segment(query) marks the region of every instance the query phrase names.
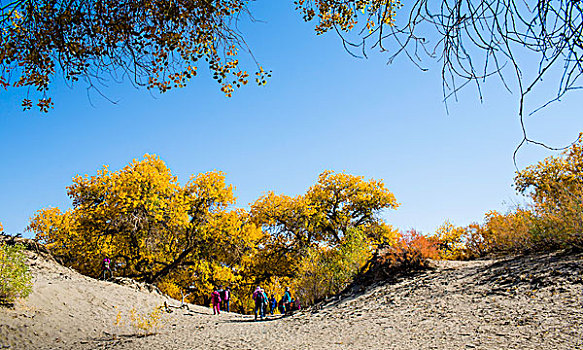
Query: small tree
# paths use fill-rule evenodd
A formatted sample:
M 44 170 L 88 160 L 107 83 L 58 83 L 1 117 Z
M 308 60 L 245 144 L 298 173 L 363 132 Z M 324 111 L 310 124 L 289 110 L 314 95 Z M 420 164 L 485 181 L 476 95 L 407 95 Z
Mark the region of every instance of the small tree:
M 20 297 L 24 298 L 28 296 L 32 289 L 32 277 L 28 268 L 25 262 L 26 258 L 23 252 L 24 248 L 21 244 L 12 245 L 2 244 L 0 247 L 0 303 L 4 304 L 13 302 L 16 298 Z

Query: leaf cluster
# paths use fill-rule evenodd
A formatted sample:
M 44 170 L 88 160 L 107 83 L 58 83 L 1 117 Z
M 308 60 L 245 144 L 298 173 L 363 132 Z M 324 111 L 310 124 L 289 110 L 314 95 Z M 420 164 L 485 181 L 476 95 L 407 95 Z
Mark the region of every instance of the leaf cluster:
M 17 243 L 16 245 L 0 244 L 0 303 L 5 304 L 10 304 L 17 298 L 26 298 L 32 290 L 32 276 L 26 263 L 26 258 L 23 252 L 25 247 Z
M 200 64 L 206 65 L 227 96 L 231 96 L 234 89 L 248 83 L 250 75 L 240 67 L 237 56 L 239 51 L 247 48 L 237 28 L 239 17 L 247 13 L 247 0 L 184 1 L 146 0 L 142 1 L 124 0 L 120 1 L 75 0 L 66 2 L 37 0 L 15 0 L 0 4 L 0 87 L 35 89 L 39 97 L 36 106 L 44 113 L 54 104 L 47 92 L 56 75 L 62 75 L 67 82 L 74 83 L 82 79 L 92 88 L 99 89 L 105 85 L 108 79 L 119 80 L 126 77 L 136 85 L 165 92 L 173 88 L 184 87 L 190 79 L 196 76 Z M 258 68 L 256 82 L 262 86 L 270 73 Z M 25 110 L 32 108 L 33 102 L 28 93 L 21 103 Z

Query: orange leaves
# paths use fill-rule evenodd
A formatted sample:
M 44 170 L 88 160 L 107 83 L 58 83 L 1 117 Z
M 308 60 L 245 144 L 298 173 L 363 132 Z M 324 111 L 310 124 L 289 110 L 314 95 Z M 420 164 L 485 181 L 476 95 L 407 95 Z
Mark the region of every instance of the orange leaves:
M 24 110 L 30 110 L 32 107 L 32 101 L 29 99 L 23 99 L 21 106 L 22 106 Z
M 263 69 L 263 67 L 259 67 L 259 71 L 255 73 L 256 77 L 256 83 L 261 86 L 266 85 L 267 79 L 271 77 L 271 71 L 268 72 Z
M 427 265 L 427 259 L 436 259 L 440 258 L 438 248 L 438 241 L 432 237 L 427 237 L 412 229 L 397 237 L 397 242 L 381 252 L 379 263 L 386 266 L 391 273 L 408 272 L 409 269 L 415 269 Z
M 7 90 L 7 89 L 10 85 L 7 81 L 6 77 L 0 76 L 0 87 L 6 90 Z
M 437 259 L 441 257 L 438 251 L 438 241 L 433 237 L 427 237 L 423 235 L 412 229 L 408 231 L 400 237 L 400 242 L 408 249 L 415 252 L 420 255 L 421 259 Z
M 518 208 L 514 211 L 506 214 L 501 214 L 496 211 L 490 211 L 485 216 L 485 223 L 478 230 L 482 237 L 487 250 L 497 252 L 520 252 L 532 249 L 533 243 L 531 232 L 532 222 L 533 217 L 532 213 L 526 210 Z
M 42 98 L 44 99 L 39 99 L 37 105 L 40 111 L 47 113 L 49 108 L 53 108 L 54 104 L 51 98 Z

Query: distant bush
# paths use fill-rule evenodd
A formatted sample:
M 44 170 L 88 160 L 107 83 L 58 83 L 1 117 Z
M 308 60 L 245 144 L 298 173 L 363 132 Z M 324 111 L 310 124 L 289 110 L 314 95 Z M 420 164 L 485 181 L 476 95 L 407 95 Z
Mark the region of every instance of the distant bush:
M 412 229 L 402 234 L 396 247 L 398 248 L 392 251 L 392 255 L 400 255 L 402 256 L 401 260 L 407 261 L 407 264 L 411 266 L 423 266 L 426 262 L 427 259 L 440 259 L 438 247 L 439 242 L 433 237 L 427 237 L 415 230 Z
M 465 242 L 467 234 L 467 230 L 463 227 L 457 227 L 447 220 L 440 226 L 439 226 L 435 233 L 435 238 L 437 242 L 439 258 L 449 260 L 462 260 L 468 258 L 467 250 Z
M 27 257 L 23 254 L 24 246 L 19 244 L 13 245 L 2 244 L 0 247 L 0 302 L 4 304 L 13 302 L 16 298 L 20 297 L 24 298 L 28 296 L 32 288 L 32 276 L 25 262 Z
M 439 255 L 437 247 L 438 241 L 433 237 L 427 237 L 414 230 L 410 230 L 400 235 L 396 241 L 380 250 L 376 252 L 361 271 L 354 279 L 352 283 L 345 290 L 345 291 L 368 286 L 380 281 L 390 280 L 400 276 L 407 275 L 426 268 L 429 266 L 428 259 L 438 259 Z

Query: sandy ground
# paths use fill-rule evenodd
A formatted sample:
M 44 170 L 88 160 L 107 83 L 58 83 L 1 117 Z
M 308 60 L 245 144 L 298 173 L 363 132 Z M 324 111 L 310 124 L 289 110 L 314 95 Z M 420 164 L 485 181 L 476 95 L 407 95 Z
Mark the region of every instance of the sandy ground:
M 132 307 L 142 316 L 165 302 L 175 305 L 179 303 L 139 285 L 122 286 L 85 277 L 46 258 L 30 253 L 30 264 L 35 277 L 33 293 L 27 300 L 18 302 L 13 308 L 0 308 L 0 348 L 17 349 L 583 349 L 583 254 L 563 255 L 551 254 L 510 259 L 464 262 L 435 262 L 435 268 L 389 284 L 372 286 L 363 293 L 327 303 L 289 317 L 273 316 L 264 321 L 254 322 L 252 317 L 229 313 L 214 316 L 210 308 L 190 305 L 190 310 L 176 309 L 171 313 L 164 312 L 154 335 L 143 336 L 143 331 L 129 324 Z M 116 324 L 119 315 L 124 324 Z

